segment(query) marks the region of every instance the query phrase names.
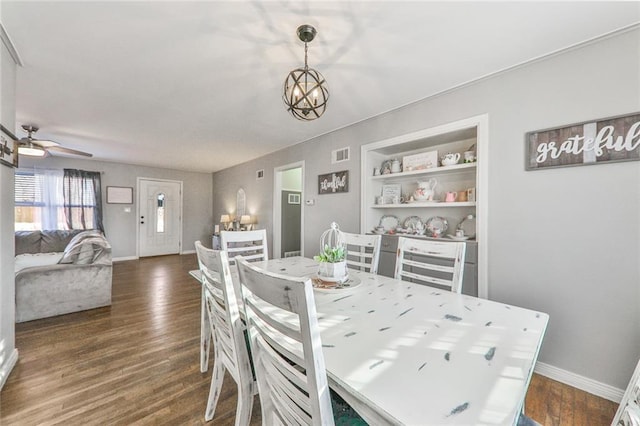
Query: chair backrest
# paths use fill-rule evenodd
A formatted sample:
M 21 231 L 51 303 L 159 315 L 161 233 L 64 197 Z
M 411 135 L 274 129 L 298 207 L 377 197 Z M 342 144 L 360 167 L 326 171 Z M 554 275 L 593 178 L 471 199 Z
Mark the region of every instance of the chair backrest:
M 244 231 L 221 231 L 221 249 L 227 251 L 231 265 L 235 262 L 235 256 L 241 256 L 250 261 L 257 261 L 268 260 L 268 251 L 266 230 L 262 230 Z
M 347 248 L 347 256 L 346 260 L 349 268 L 366 271 L 373 274 L 377 274 L 382 236 L 380 235 L 368 235 L 347 233 L 342 232 Z
M 255 367 L 264 424 L 334 425 L 333 417 L 311 280 L 303 278 L 292 278 L 268 272 L 251 264 L 242 258 L 238 258 L 237 263 L 242 290 L 251 345 L 251 354 Z
M 640 361 L 639 361 L 634 372 L 611 425 L 614 426 L 631 426 L 640 425 Z
M 247 346 L 244 336 L 243 325 L 241 319 L 226 252 L 208 249 L 198 241 L 195 244 L 201 275 L 201 280 L 205 289 L 206 307 L 212 334 L 221 360 L 236 382 L 252 383 L 253 379 Z
M 400 237 L 398 243 L 395 278 L 424 284 L 445 287 L 455 293 L 461 293 L 466 245 L 464 242 L 450 242 L 416 239 Z

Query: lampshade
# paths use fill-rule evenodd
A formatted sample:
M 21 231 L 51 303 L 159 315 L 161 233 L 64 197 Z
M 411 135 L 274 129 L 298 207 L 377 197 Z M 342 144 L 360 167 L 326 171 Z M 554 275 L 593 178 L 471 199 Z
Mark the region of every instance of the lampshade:
M 251 224 L 251 216 L 249 215 L 242 215 L 240 220 L 240 224 L 242 225 Z
M 46 154 L 45 150 L 41 147 L 30 142 L 19 145 L 18 150 L 18 154 L 22 155 L 38 157 L 42 157 Z
M 320 117 L 325 112 L 329 94 L 326 81 L 322 75 L 314 69 L 308 67 L 307 60 L 308 47 L 307 43 L 312 41 L 316 35 L 316 31 L 314 27 L 310 25 L 301 25 L 297 30 L 298 38 L 305 43 L 305 61 L 304 68 L 298 68 L 291 71 L 284 82 L 284 88 L 283 99 L 289 112 L 296 118 L 300 120 L 310 121 Z
M 220 222 L 223 223 L 227 223 L 231 222 L 230 217 L 228 214 L 223 214 L 225 215 L 221 215 Z

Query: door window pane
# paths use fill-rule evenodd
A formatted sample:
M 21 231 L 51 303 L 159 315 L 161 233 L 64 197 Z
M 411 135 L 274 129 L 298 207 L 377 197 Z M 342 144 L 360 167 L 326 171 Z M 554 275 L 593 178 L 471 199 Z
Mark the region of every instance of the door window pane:
M 156 220 L 156 233 L 165 233 L 165 194 L 159 193 L 157 196 Z

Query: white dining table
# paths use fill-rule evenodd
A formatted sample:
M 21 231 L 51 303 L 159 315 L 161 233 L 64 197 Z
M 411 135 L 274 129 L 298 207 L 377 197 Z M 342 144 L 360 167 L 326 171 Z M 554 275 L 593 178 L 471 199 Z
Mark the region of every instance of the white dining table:
M 359 271 L 349 270 L 348 288 L 314 291 L 327 374 L 332 388 L 338 393 L 371 424 L 436 425 L 513 425 L 517 422 L 549 319 L 547 314 L 501 303 L 459 294 Z M 257 262 L 256 266 L 284 275 L 313 277 L 317 271 L 317 262 L 307 258 L 295 257 Z

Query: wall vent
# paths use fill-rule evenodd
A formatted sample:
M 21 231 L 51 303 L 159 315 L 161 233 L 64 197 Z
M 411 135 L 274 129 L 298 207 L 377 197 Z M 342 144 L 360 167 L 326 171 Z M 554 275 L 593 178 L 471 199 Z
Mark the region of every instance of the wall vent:
M 263 169 L 256 171 L 256 180 L 259 180 L 264 178 L 264 169 Z
M 288 251 L 290 252 L 285 252 L 284 255 L 285 258 L 292 257 L 301 256 L 301 251 Z
M 346 147 L 341 149 L 333 150 L 332 153 L 332 164 L 348 161 L 350 160 L 350 147 Z
M 288 194 L 288 204 L 300 204 L 301 202 L 301 194 Z

